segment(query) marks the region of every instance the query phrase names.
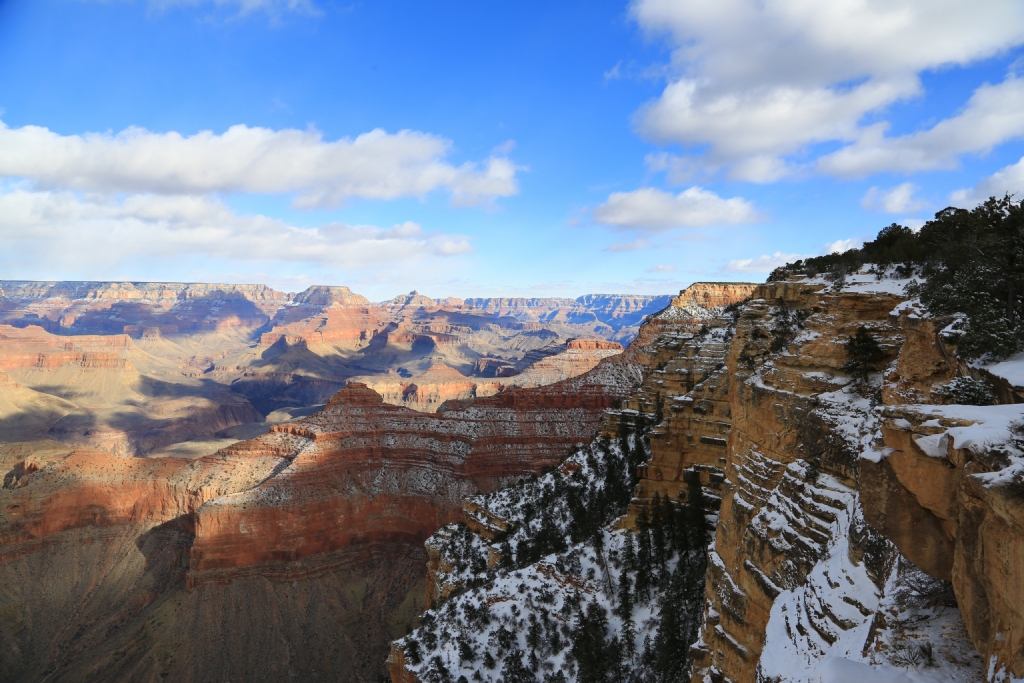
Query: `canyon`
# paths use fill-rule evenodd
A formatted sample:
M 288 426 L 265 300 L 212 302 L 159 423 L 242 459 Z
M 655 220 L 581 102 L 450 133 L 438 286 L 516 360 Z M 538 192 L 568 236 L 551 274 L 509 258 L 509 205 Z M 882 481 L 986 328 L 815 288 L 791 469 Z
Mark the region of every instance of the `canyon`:
M 315 286 L 291 295 L 264 286 L 170 283 L 0 281 L 0 442 L 46 438 L 123 455 L 206 454 L 318 408 L 351 380 L 376 385 L 387 401 L 431 411 L 448 399 L 492 395 L 509 388 L 539 386 L 584 373 L 633 338 L 643 317 L 667 306 L 671 297 L 595 295 L 572 299 L 431 299 L 416 292 L 375 304 L 346 287 Z
M 258 327 L 190 331 L 190 348 L 223 348 L 226 355 L 198 354 L 189 371 L 148 350 L 162 343 L 186 344 L 152 325 L 114 333 L 6 323 L 3 332 L 4 438 L 0 446 L 0 645 L 0 666 L 14 680 L 376 680 L 387 672 L 395 682 L 523 676 L 576 678 L 588 664 L 573 640 L 588 603 L 605 610 L 609 649 L 624 648 L 637 670 L 710 681 L 922 680 L 1014 680 L 1023 677 L 1019 481 L 1024 468 L 1024 410 L 1018 358 L 987 366 L 959 361 L 945 318 L 932 316 L 897 277 L 863 270 L 838 283 L 802 274 L 764 284 L 696 283 L 639 324 L 626 348 L 609 336 L 580 336 L 568 321 L 579 302 L 523 300 L 432 300 L 414 293 L 376 306 L 341 288 L 319 288 L 282 303 L 265 290 L 249 295 L 274 312 Z M 94 391 L 96 404 L 116 386 L 124 394 L 109 403 L 123 430 L 115 438 L 101 410 L 89 430 L 57 429 Z M 851 377 L 848 341 L 863 330 L 878 347 L 870 375 Z M 987 383 L 994 405 L 952 404 L 947 389 L 956 377 Z M 315 363 L 344 365 L 351 374 L 312 376 L 272 393 L 267 387 L 286 373 Z M 667 665 L 659 653 L 670 615 L 686 634 Z M 68 391 L 59 395 L 35 377 L 69 367 Z M 638 591 L 628 619 L 620 603 L 623 584 Z M 480 353 L 491 334 L 501 336 L 506 353 Z M 634 558 L 654 563 L 654 579 L 642 579 Z M 635 302 L 602 308 L 633 316 Z M 156 378 L 166 383 L 147 395 L 138 389 Z M 688 539 L 707 523 L 706 545 Z M 38 313 L 72 310 L 62 301 Z M 224 410 L 254 410 L 261 420 Z M 530 309 L 538 320 L 512 318 Z
M 443 524 L 461 518 L 461 500 L 557 465 L 569 449 L 590 440 L 606 410 L 625 401 L 642 378 L 646 352 L 598 337 L 576 337 L 577 303 L 508 299 L 497 314 L 413 295 L 375 306 L 343 288 L 316 288 L 287 299 L 260 287 L 5 285 L 2 349 L 5 385 L 0 448 L 4 485 L 0 492 L 0 666 L 7 680 L 110 680 L 309 679 L 378 680 L 390 641 L 418 623 L 424 597 L 425 539 Z M 395 406 L 355 377 L 379 380 L 367 370 L 425 368 L 415 393 L 459 395 Z M 503 360 L 499 387 L 485 396 L 450 391 L 455 356 L 487 369 L 480 359 Z M 266 402 L 267 393 L 238 391 L 236 383 L 273 381 L 285 387 Z M 615 319 L 637 313 L 637 300 L 614 303 L 598 298 Z M 510 317 L 546 306 L 544 324 Z M 502 359 L 473 350 L 476 345 L 507 351 Z M 297 375 L 317 366 L 346 372 Z

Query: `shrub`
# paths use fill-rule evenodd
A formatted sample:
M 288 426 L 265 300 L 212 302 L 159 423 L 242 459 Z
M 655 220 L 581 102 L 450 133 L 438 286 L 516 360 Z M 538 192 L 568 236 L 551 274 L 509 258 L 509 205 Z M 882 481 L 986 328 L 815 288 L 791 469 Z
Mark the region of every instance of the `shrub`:
M 963 405 L 982 406 L 993 405 L 994 397 L 987 382 L 965 376 L 956 378 L 942 388 L 941 394 L 947 403 Z

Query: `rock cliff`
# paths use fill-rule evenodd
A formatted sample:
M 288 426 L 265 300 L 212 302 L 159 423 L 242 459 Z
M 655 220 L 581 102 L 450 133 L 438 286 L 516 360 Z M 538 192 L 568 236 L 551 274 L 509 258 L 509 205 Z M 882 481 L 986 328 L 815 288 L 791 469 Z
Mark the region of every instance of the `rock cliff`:
M 428 542 L 431 607 L 425 626 L 394 646 L 390 662 L 392 681 L 423 680 L 445 670 L 494 680 L 518 670 L 561 672 L 573 681 L 596 662 L 660 677 L 680 662 L 665 654 L 687 648 L 687 676 L 703 681 L 813 681 L 851 678 L 909 680 L 1007 680 L 1021 677 L 1021 532 L 1015 506 L 1019 475 L 1024 469 L 1024 407 L 1010 402 L 1018 396 L 1016 361 L 983 368 L 959 362 L 940 321 L 903 293 L 906 282 L 862 272 L 838 284 L 808 278 L 746 287 L 747 302 L 727 312 L 693 303 L 712 300 L 716 286 L 682 295 L 641 331 L 652 366 L 639 390 L 605 422 L 603 438 L 533 487 L 510 489 L 465 503 L 467 528 L 447 527 Z M 623 514 L 594 536 L 576 534 L 590 512 L 559 501 L 563 487 L 588 480 L 596 491 L 609 491 L 613 459 L 631 451 L 636 426 L 650 421 L 648 460 L 635 471 L 638 481 Z M 687 574 L 686 553 L 667 554 L 667 566 L 641 594 L 644 545 L 667 516 L 687 514 L 697 504 L 715 527 L 701 575 Z M 961 374 L 987 378 L 1003 406 L 948 405 L 947 384 Z M 872 364 L 863 376 L 851 376 L 850 340 L 860 333 L 873 340 Z M 568 654 L 555 641 L 532 639 L 538 624 L 544 634 L 553 616 L 573 645 Z M 586 649 L 591 614 L 603 614 L 604 655 Z M 490 622 L 476 618 L 482 604 L 490 605 Z M 551 541 L 553 536 L 568 533 L 569 547 Z M 686 630 L 697 612 L 700 632 Z M 698 587 L 703 596 L 688 596 L 686 587 Z M 659 512 L 671 500 L 677 512 Z

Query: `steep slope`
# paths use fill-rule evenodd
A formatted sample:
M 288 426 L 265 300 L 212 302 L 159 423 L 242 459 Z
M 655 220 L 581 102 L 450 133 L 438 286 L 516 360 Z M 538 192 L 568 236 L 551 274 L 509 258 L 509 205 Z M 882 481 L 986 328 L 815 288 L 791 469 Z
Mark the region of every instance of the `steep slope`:
M 890 273 L 862 273 L 836 284 L 806 277 L 749 288 L 751 299 L 718 320 L 686 295 L 644 327 L 653 369 L 622 411 L 610 415 L 604 437 L 537 482 L 465 502 L 468 527 L 448 527 L 428 541 L 430 609 L 421 628 L 394 645 L 390 665 L 393 681 L 469 678 L 476 680 L 696 680 L 719 681 L 918 680 L 1008 680 L 1020 676 L 1020 529 L 1014 505 L 1024 448 L 1024 405 L 966 406 L 948 404 L 953 377 L 986 377 L 997 397 L 1015 400 L 1017 368 L 1010 362 L 985 369 L 957 361 L 955 349 L 941 332 L 948 321 L 934 320 Z M 663 539 L 699 527 L 698 509 L 716 517 L 705 565 Z M 629 547 L 662 547 L 665 564 L 654 563 L 655 584 L 637 574 Z M 630 456 L 650 419 L 648 462 L 629 471 Z M 594 502 L 633 480 L 633 495 L 610 509 Z M 853 340 L 867 336 L 869 352 L 859 357 Z M 600 526 L 586 534 L 573 533 L 590 520 Z M 573 495 L 590 503 L 573 507 Z M 591 493 L 567 493 L 580 485 Z

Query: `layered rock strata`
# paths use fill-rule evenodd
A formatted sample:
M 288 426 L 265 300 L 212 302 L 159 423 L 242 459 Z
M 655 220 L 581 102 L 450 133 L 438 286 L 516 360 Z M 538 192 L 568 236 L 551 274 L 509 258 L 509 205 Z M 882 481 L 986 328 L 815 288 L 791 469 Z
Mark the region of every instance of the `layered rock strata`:
M 932 320 L 884 283 L 876 286 L 865 278 L 839 291 L 811 282 L 775 283 L 759 287 L 741 311 L 722 369 L 704 381 L 727 388 L 723 396 L 690 394 L 659 428 L 637 494 L 656 490 L 673 495 L 690 472 L 707 471 L 706 484 L 721 476 L 721 504 L 706 585 L 707 607 L 700 639 L 693 650 L 695 678 L 714 681 L 810 680 L 848 669 L 868 674 L 893 662 L 942 630 L 947 640 L 937 644 L 936 667 L 971 677 L 981 664 L 970 643 L 995 670 L 1019 676 L 1013 625 L 1016 621 L 1014 563 L 1002 549 L 1020 532 L 994 512 L 1000 487 L 981 483 L 1016 467 L 1012 458 L 991 455 L 1010 417 L 1022 415 L 1019 405 L 987 408 L 935 407 L 939 387 L 958 371 Z M 848 357 L 843 343 L 864 325 L 886 354 L 877 390 L 852 384 L 842 369 Z M 919 568 L 933 578 L 920 581 L 950 581 L 959 606 L 907 607 L 906 584 Z M 954 448 L 947 432 L 984 420 L 1005 425 L 987 448 L 975 442 L 972 449 Z M 719 435 L 708 434 L 705 413 L 718 416 Z M 722 471 L 714 469 L 711 445 L 719 445 Z M 891 404 L 880 414 L 872 408 L 878 403 Z M 695 449 L 683 436 L 697 436 Z
M 273 426 L 269 435 L 228 449 L 232 453 L 252 453 L 284 444 L 290 462 L 278 475 L 245 493 L 211 501 L 196 512 L 196 539 L 190 561 L 190 584 L 230 578 L 248 567 L 330 553 L 356 543 L 384 541 L 418 545 L 443 524 L 462 518 L 461 500 L 470 494 L 493 490 L 503 483 L 558 463 L 572 446 L 588 442 L 600 423 L 605 410 L 628 395 L 638 378 L 634 368 L 611 365 L 598 374 L 536 389 L 517 390 L 474 401 L 450 401 L 434 414 L 427 414 L 384 403 L 380 395 L 360 383 L 353 384 L 337 394 L 321 412 L 289 424 Z
M 350 381 L 365 384 L 381 395 L 385 402 L 408 407 L 425 412 L 434 412 L 447 401 L 492 396 L 500 392 L 515 388 L 526 388 L 543 386 L 581 375 L 592 369 L 602 360 L 623 352 L 619 343 L 598 339 L 570 339 L 563 344 L 544 347 L 527 353 L 520 362 L 498 377 L 488 381 L 466 376 L 443 363 L 434 364 L 424 372 L 407 379 L 388 376 L 382 378 L 368 377 L 356 377 Z
M 114 680 L 169 676 L 174 680 L 224 678 L 377 680 L 389 641 L 415 622 L 422 605 L 424 556 L 421 543 L 442 524 L 461 517 L 461 499 L 558 463 L 570 447 L 590 441 L 607 409 L 627 397 L 641 378 L 638 365 L 610 358 L 584 375 L 540 388 L 507 391 L 487 399 L 452 401 L 433 415 L 387 404 L 367 386 L 350 385 L 316 414 L 276 426 L 267 435 L 200 458 L 119 458 L 108 453 L 26 444 L 0 452 L 5 479 L 0 502 L 0 611 L 10 617 L 0 629 L 5 645 L 0 661 L 11 680 L 79 680 L 92 677 Z M 68 576 L 54 569 L 61 563 L 82 568 Z M 35 571 L 54 578 L 44 582 L 25 579 Z M 305 644 L 301 652 L 291 648 L 297 638 Z

